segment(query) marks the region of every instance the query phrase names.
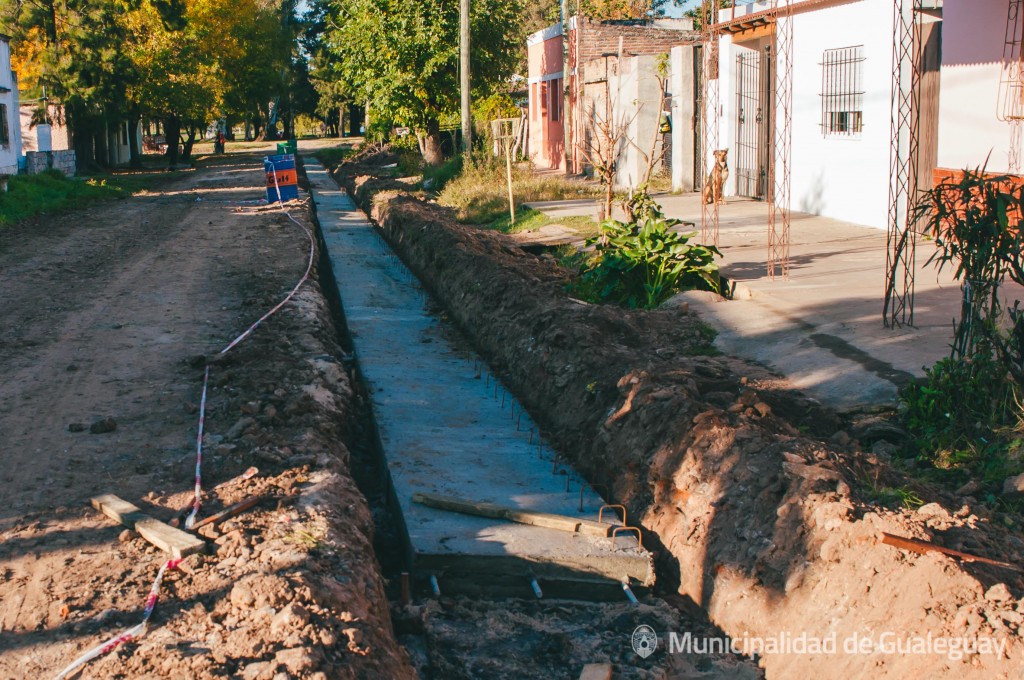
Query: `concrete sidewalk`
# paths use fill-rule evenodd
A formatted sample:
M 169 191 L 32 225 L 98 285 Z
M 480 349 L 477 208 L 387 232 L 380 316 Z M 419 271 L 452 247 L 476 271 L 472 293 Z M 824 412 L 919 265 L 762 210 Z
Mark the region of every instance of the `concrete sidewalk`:
M 746 199 L 732 199 L 720 207 L 719 245 L 725 256 L 721 263 L 723 274 L 740 283 L 736 300 L 725 300 L 712 294 L 692 292 L 680 296 L 720 333 L 716 345 L 726 353 L 757 361 L 787 376 L 795 386 L 840 411 L 894 403 L 898 388 L 923 373 L 923 368 L 948 355 L 953 320 L 959 317 L 960 287 L 952 278 L 953 267 L 947 267 L 940 273 L 935 265 L 925 265 L 935 249 L 931 241 L 918 240 L 915 273 L 914 327 L 886 329 L 882 322 L 886 256 L 886 231 L 803 213 L 793 213 L 791 223 L 790 278 L 771 280 L 767 277 L 768 204 Z M 699 194 L 656 196 L 668 216 L 694 223 L 693 230 L 700 231 L 701 207 Z M 597 208 L 594 201 L 564 201 L 530 205 L 552 216 L 590 215 L 596 218 Z M 1024 299 L 1024 291 L 1012 284 L 1005 292 L 1010 299 Z

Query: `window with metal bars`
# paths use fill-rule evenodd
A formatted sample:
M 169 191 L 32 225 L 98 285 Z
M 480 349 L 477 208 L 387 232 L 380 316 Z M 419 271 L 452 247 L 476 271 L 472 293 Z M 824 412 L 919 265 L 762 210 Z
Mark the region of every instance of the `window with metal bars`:
M 10 143 L 10 136 L 8 118 L 8 109 L 6 104 L 0 104 L 0 146 L 7 147 Z
M 843 47 L 824 51 L 822 64 L 821 109 L 821 128 L 825 136 L 859 137 L 863 127 L 863 64 L 865 60 L 862 46 Z

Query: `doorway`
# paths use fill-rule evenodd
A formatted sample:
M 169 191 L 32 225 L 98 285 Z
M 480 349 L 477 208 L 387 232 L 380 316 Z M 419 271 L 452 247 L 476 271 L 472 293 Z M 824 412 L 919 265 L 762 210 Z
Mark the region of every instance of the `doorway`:
M 771 71 L 770 46 L 765 46 L 758 49 L 742 49 L 737 56 L 736 67 L 736 86 L 737 100 L 736 117 L 736 155 L 737 191 L 738 195 L 761 200 L 765 199 L 768 174 L 768 162 L 771 101 Z

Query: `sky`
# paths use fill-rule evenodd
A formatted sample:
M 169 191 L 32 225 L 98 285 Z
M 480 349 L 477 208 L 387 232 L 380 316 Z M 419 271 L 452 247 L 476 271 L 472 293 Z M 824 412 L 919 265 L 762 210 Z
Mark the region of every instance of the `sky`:
M 699 5 L 701 0 L 686 0 L 680 5 L 670 2 L 666 10 L 666 16 L 671 17 L 681 17 L 683 12 L 696 6 Z

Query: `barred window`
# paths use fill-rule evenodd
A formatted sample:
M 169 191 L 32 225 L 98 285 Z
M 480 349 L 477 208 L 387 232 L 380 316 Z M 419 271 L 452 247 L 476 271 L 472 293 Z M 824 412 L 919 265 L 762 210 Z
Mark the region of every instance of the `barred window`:
M 823 54 L 821 95 L 822 109 L 821 127 L 824 136 L 858 137 L 862 131 L 863 123 L 863 64 L 865 60 L 862 45 L 828 50 Z
M 0 104 L 0 145 L 7 146 L 10 142 L 10 137 L 8 119 L 8 110 L 6 104 Z

